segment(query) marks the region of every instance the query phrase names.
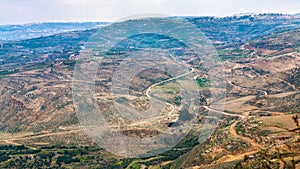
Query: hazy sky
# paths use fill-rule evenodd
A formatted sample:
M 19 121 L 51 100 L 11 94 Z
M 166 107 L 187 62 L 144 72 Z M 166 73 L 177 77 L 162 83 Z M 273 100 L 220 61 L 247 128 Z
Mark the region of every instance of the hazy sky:
M 114 21 L 132 15 L 147 13 L 158 13 L 170 15 L 198 16 L 202 15 L 223 16 L 232 15 L 238 13 L 246 13 L 250 12 L 259 13 L 300 13 L 300 0 L 0 0 L 0 24 L 14 24 L 38 22 L 69 21 Z

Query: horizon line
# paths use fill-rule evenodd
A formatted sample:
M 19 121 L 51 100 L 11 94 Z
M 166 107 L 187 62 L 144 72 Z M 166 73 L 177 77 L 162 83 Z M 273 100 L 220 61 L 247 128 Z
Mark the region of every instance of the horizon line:
M 54 20 L 52 21 L 38 21 L 19 23 L 15 23 L 1 24 L 0 22 L 0 26 L 15 26 L 24 25 L 22 26 L 29 25 L 39 24 L 50 23 L 111 23 L 118 22 L 118 20 L 79 20 L 61 21 Z M 238 13 L 230 15 L 224 15 L 220 16 L 214 15 L 174 15 L 166 16 L 166 18 L 171 17 L 207 17 L 224 18 L 238 16 L 247 16 L 252 15 L 256 16 L 261 15 L 269 15 L 273 14 L 278 15 L 282 15 L 293 16 L 300 15 L 300 13 L 283 13 L 273 12 L 275 13 L 270 12 L 262 13 L 248 12 L 244 12 L 242 13 Z M 149 18 L 152 18 L 150 17 L 152 16 L 148 17 Z M 137 19 L 139 19 L 138 17 Z

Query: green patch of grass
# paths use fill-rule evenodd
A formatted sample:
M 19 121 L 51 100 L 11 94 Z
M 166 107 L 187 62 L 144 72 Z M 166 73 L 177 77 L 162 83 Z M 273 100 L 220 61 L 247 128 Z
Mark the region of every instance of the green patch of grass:
M 174 83 L 168 83 L 166 84 L 161 84 L 159 87 L 159 89 L 167 93 L 173 94 L 181 90 L 180 89 L 180 88 L 178 84 Z
M 138 162 L 134 163 L 131 167 L 130 165 L 130 169 L 140 169 L 141 168 L 141 164 L 140 164 Z
M 223 61 L 229 60 L 233 60 L 245 58 L 249 55 L 249 52 L 244 51 L 240 49 L 226 49 L 222 50 L 219 50 L 218 52 L 219 58 Z
M 208 87 L 210 82 L 210 80 L 205 78 L 197 78 L 196 81 L 199 87 L 204 88 L 204 87 Z
M 119 161 L 115 163 L 114 166 L 121 166 L 123 163 L 123 161 Z

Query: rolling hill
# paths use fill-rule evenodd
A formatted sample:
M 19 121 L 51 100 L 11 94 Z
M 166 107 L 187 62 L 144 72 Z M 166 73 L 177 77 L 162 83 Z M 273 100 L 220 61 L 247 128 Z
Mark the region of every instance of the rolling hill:
M 68 29 L 88 29 L 64 32 L 61 28 L 66 26 L 49 24 L 29 25 L 29 29 L 16 26 L 11 28 L 0 28 L 5 31 L 19 31 L 26 34 L 35 29 L 56 33 L 47 37 L 38 33 L 34 35 L 40 37 L 4 42 L 0 51 L 0 166 L 6 168 L 17 166 L 28 168 L 35 166 L 58 168 L 61 164 L 65 167 L 80 168 L 94 167 L 99 168 L 215 168 L 279 168 L 293 166 L 299 167 L 299 124 L 295 123 L 299 121 L 295 115 L 299 115 L 300 91 L 299 74 L 300 56 L 299 52 L 300 20 L 299 15 L 262 14 L 260 15 L 246 15 L 221 18 L 213 17 L 187 17 L 188 21 L 196 25 L 212 42 L 219 56 L 220 67 L 215 68 L 224 70 L 226 87 L 211 88 L 206 69 L 202 68 L 202 61 L 194 58 L 193 54 L 184 51 L 186 47 L 174 39 L 162 35 L 144 34 L 135 36 L 120 42 L 115 50 L 108 52 L 99 67 L 95 84 L 95 99 L 112 127 L 125 135 L 135 137 L 152 137 L 175 125 L 180 125 L 182 119 L 195 118 L 195 126 L 180 143 L 168 151 L 153 157 L 143 158 L 124 159 L 106 151 L 87 136 L 76 115 L 72 95 L 72 79 L 74 67 L 91 36 L 100 29 L 89 29 L 100 23 L 94 23 L 69 25 Z M 137 74 L 129 88 L 130 98 L 117 96 L 117 103 L 125 102 L 141 110 L 149 109 L 148 97 L 161 98 L 160 93 L 147 93 L 153 88 L 163 90 L 167 99 L 166 111 L 179 116 L 175 123 L 167 114 L 153 121 L 129 121 L 116 112 L 111 94 L 111 77 L 122 60 L 130 61 L 126 54 L 132 52 L 146 53 L 148 48 L 162 48 L 166 50 L 182 50 L 177 54 L 185 57 L 174 57 L 193 69 L 183 75 L 193 74 L 199 85 L 200 107 L 198 116 L 191 116 L 180 102 L 179 85 L 172 80 L 170 75 L 162 71 L 151 69 Z M 199 138 L 205 121 L 214 121 L 216 114 L 221 114 L 217 128 L 207 140 L 199 145 Z M 227 91 L 223 111 L 211 106 L 211 91 Z M 117 24 L 125 27 L 135 20 Z M 183 77 L 178 76 L 177 80 L 185 82 Z M 16 37 L 0 34 L 11 39 Z M 141 63 L 147 66 L 151 61 Z M 128 121 L 132 124 L 123 127 Z M 151 18 L 154 23 L 157 19 Z M 213 103 L 218 105 L 218 100 Z M 134 45 L 133 40 L 138 41 Z

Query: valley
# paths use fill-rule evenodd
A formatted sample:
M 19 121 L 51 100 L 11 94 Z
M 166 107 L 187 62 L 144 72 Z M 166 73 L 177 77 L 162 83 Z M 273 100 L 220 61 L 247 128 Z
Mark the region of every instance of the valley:
M 9 168 L 16 165 L 22 168 L 31 168 L 35 166 L 46 168 L 181 168 L 296 168 L 300 167 L 299 125 L 300 101 L 299 81 L 300 69 L 299 17 L 291 15 L 261 14 L 262 15 L 219 18 L 210 17 L 188 18 L 191 23 L 195 24 L 212 42 L 219 58 L 215 65 L 204 66 L 204 57 L 197 57 L 177 40 L 167 38 L 161 35 L 140 35 L 129 40 L 122 41 L 102 57 L 98 52 L 91 60 L 99 61 L 95 81 L 74 80 L 74 71 L 81 58 L 89 54 L 84 47 L 97 29 L 62 33 L 49 36 L 4 43 L 0 51 L 0 168 Z M 123 158 L 107 151 L 91 138 L 87 129 L 95 127 L 95 131 L 108 127 L 125 136 L 135 138 L 153 138 L 162 134 L 173 135 L 177 127 L 187 123 L 191 125 L 181 130 L 187 134 L 178 144 L 162 153 L 148 157 Z M 98 125 L 85 126 L 78 117 L 74 100 L 74 86 L 83 84 L 94 85 L 93 99 L 107 122 L 105 126 Z M 113 88 L 117 81 L 113 75 L 117 72 L 120 65 L 136 61 L 139 67 L 148 67 L 134 76 L 127 87 L 128 94 Z M 155 58 L 129 57 L 135 53 L 146 57 L 150 48 L 159 48 L 164 49 L 154 54 L 163 58 L 158 63 L 178 68 L 174 74 L 168 73 L 165 68 L 149 68 L 151 64 L 155 65 Z M 133 115 L 128 118 L 118 111 L 119 106 L 124 112 L 133 113 L 137 111 L 147 112 L 138 119 Z M 225 75 L 223 79 L 217 79 L 218 71 Z M 125 79 L 130 77 L 128 72 L 119 75 Z M 140 154 L 156 154 L 143 149 Z M 124 22 L 124 27 L 135 21 Z M 91 61 L 82 66 L 91 67 Z M 191 95 L 187 92 L 194 92 L 196 99 Z M 276 26 L 286 24 L 288 20 L 290 25 Z

